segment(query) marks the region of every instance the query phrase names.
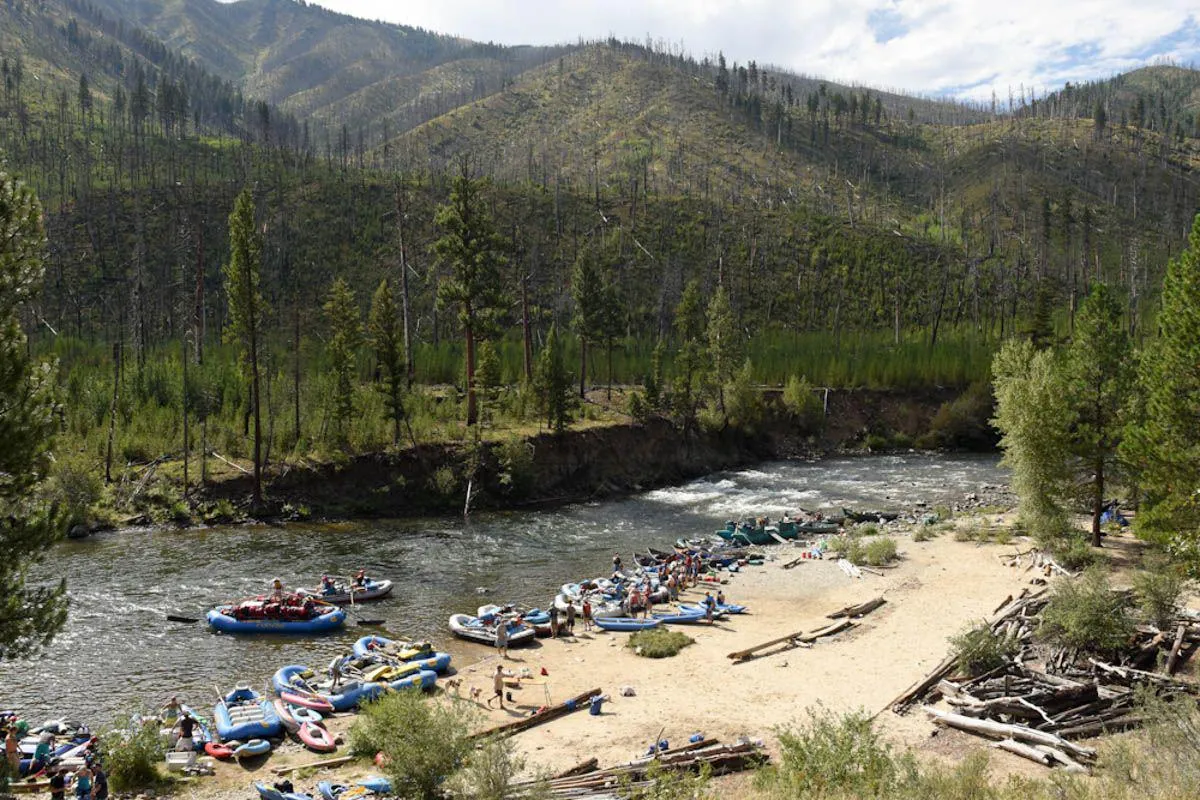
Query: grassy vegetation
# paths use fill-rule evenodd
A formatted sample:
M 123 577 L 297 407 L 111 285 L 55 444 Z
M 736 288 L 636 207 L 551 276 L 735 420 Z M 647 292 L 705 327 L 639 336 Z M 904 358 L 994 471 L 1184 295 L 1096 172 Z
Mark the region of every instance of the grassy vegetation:
M 694 643 L 694 639 L 681 632 L 672 629 L 664 625 L 655 628 L 636 632 L 630 635 L 626 643 L 626 647 L 633 649 L 635 653 L 641 656 L 655 659 L 675 656 L 685 647 Z
M 99 747 L 111 787 L 114 791 L 136 793 L 169 781 L 158 769 L 166 750 L 157 723 L 140 725 L 133 733 L 114 731 L 101 735 Z
M 997 635 L 986 623 L 967 629 L 950 639 L 951 647 L 958 660 L 959 669 L 972 676 L 980 675 L 1004 664 L 1020 649 L 1017 640 Z

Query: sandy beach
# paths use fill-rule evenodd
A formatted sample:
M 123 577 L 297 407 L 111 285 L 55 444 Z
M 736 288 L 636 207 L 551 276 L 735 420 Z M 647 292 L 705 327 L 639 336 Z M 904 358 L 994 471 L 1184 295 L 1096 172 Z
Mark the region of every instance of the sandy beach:
M 789 571 L 782 568 L 799 551 L 789 546 L 776 546 L 764 566 L 746 568 L 722 586 L 729 601 L 748 605 L 751 611 L 706 625 L 678 626 L 696 641 L 673 658 L 644 659 L 625 646 L 628 634 L 576 629 L 576 635 L 513 650 L 505 663 L 509 671 L 534 675 L 513 692 L 513 701 L 505 711 L 477 702 L 482 726 L 492 726 L 528 715 L 531 710 L 598 687 L 609 697 L 600 716 L 581 711 L 527 730 L 512 739 L 531 772 L 557 772 L 595 756 L 604 767 L 642 756 L 657 737 L 681 745 L 695 732 L 730 743 L 742 736 L 761 740 L 773 751 L 777 728 L 804 719 L 807 709 L 821 706 L 836 711 L 864 710 L 873 715 L 937 664 L 947 654 L 947 638 L 989 615 L 1008 595 L 1020 593 L 1034 575 L 1004 566 L 999 557 L 1016 547 L 959 542 L 948 532 L 926 542 L 914 542 L 906 534 L 897 538 L 901 557 L 894 567 L 856 579 L 846 576 L 833 560 L 807 560 Z M 812 631 L 828 623 L 827 613 L 880 596 L 888 601 L 849 630 L 804 647 L 775 651 L 743 663 L 733 663 L 727 654 L 797 631 Z M 253 770 L 221 765 L 216 778 L 199 779 L 187 792 L 196 797 L 244 797 L 252 779 L 272 779 L 271 767 L 318 760 L 292 743 Z M 478 687 L 487 698 L 498 656 L 481 646 L 457 643 L 453 648 L 461 687 L 458 699 L 443 693 L 439 702 L 471 702 L 469 687 Z M 919 747 L 928 743 L 932 727 L 919 713 L 901 717 L 886 712 L 877 721 L 895 744 Z M 305 781 L 364 774 L 365 766 L 326 772 Z M 334 730 L 347 730 L 354 716 L 346 715 L 332 721 Z M 684 597 L 701 599 L 704 590 L 692 588 Z M 621 696 L 621 687 L 633 687 L 633 696 Z

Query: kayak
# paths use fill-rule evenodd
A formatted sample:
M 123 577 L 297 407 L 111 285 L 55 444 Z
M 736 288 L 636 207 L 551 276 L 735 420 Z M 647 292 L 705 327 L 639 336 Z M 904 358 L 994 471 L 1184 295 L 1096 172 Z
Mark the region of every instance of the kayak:
M 235 751 L 230 747 L 222 743 L 210 741 L 204 744 L 204 754 L 220 760 L 225 760 L 233 757 Z
M 233 606 L 225 605 L 213 608 L 206 615 L 207 623 L 215 630 L 226 633 L 249 634 L 270 634 L 275 633 L 298 634 L 317 634 L 331 632 L 342 627 L 347 616 L 344 609 L 331 607 L 311 619 L 251 618 L 238 619 L 233 616 Z
M 655 628 L 662 624 L 659 619 L 639 619 L 624 617 L 606 617 L 593 619 L 598 628 L 606 630 L 626 632 L 644 630 Z
M 703 604 L 689 603 L 680 603 L 678 607 L 683 614 L 699 614 L 703 619 L 707 613 L 706 609 Z M 714 607 L 713 618 L 715 619 L 722 618 L 726 612 L 718 608 Z
M 283 726 L 270 700 L 245 685 L 239 685 L 222 699 L 214 708 L 214 718 L 218 736 L 222 741 L 255 739 L 280 735 L 283 731 Z
M 332 734 L 323 726 L 306 721 L 299 729 L 298 736 L 301 742 L 309 749 L 315 752 L 326 753 L 336 750 L 336 743 Z
M 300 730 L 301 724 L 292 713 L 292 707 L 277 697 L 273 702 L 276 713 L 286 731 L 291 734 L 296 734 Z
M 352 599 L 354 603 L 381 599 L 389 595 L 393 588 L 393 581 L 386 580 L 368 580 L 365 586 L 353 589 L 353 598 L 351 594 L 351 588 L 341 584 L 336 585 L 333 592 L 327 592 L 319 588 L 313 589 L 299 589 L 297 593 L 303 595 L 312 597 L 323 602 L 341 605 L 350 604 Z
M 706 615 L 703 611 L 695 612 L 696 611 L 684 612 L 669 614 L 661 613 L 654 613 L 653 616 L 664 623 L 671 624 L 690 624 L 699 622 L 705 619 Z
M 496 646 L 497 623 L 488 623 L 477 617 L 466 614 L 454 614 L 449 619 L 449 626 L 454 633 L 462 638 L 493 646 Z M 528 643 L 535 638 L 536 633 L 532 627 L 512 622 L 506 622 L 508 633 L 508 646 L 517 646 Z
M 233 753 L 233 757 L 238 760 L 245 758 L 250 758 L 264 755 L 270 752 L 271 748 L 271 743 L 265 739 L 252 739 L 234 748 Z

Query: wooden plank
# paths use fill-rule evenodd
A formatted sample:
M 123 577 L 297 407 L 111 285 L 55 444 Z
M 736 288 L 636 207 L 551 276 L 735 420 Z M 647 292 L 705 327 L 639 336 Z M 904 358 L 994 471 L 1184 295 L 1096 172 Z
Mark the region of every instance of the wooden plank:
M 354 756 L 344 756 L 287 766 L 276 767 L 272 768 L 272 772 L 277 775 L 284 775 L 295 771 L 307 769 L 318 769 L 327 768 L 349 763 L 354 760 Z
M 1024 726 L 968 717 L 958 714 L 943 711 L 927 706 L 924 710 L 939 724 L 990 738 L 1009 738 L 1028 743 L 1044 744 L 1061 749 L 1073 757 L 1085 760 L 1095 760 L 1096 751 L 1067 741 L 1056 735 Z
M 749 658 L 755 653 L 769 647 L 789 642 L 797 639 L 804 635 L 804 631 L 798 631 L 795 633 L 786 635 L 752 647 L 744 650 L 732 652 L 727 655 L 728 658 L 736 661 L 740 661 Z
M 517 720 L 492 727 L 472 734 L 469 738 L 474 739 L 485 738 L 490 736 L 507 737 L 581 709 L 585 707 L 593 697 L 602 694 L 601 689 L 597 688 L 580 694 L 546 710 Z
M 597 771 L 598 769 L 598 758 L 593 757 L 552 776 L 551 780 L 579 776 Z

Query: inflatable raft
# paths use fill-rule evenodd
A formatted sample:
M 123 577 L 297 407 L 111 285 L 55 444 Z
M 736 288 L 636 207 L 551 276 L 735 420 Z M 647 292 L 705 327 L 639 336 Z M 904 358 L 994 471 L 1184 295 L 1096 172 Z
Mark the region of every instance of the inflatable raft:
M 465 614 L 454 614 L 449 619 L 449 627 L 454 633 L 462 638 L 493 646 L 496 646 L 497 626 L 496 622 Z M 528 643 L 534 639 L 536 635 L 534 628 L 511 622 L 504 622 L 507 626 L 509 646 L 517 646 Z
M 319 634 L 334 631 L 341 628 L 345 621 L 346 613 L 343 609 L 334 607 L 321 607 L 321 611 L 308 619 L 289 619 L 272 616 L 245 616 L 247 608 L 253 610 L 258 600 L 236 606 L 228 605 L 215 607 L 207 613 L 206 618 L 210 627 L 220 632 L 240 634 Z
M 431 670 L 441 674 L 450 669 L 451 657 L 449 653 L 434 651 L 428 643 L 412 643 L 400 642 L 376 635 L 360 637 L 353 646 L 353 654 L 360 659 L 369 659 L 384 663 L 402 662 L 416 665 L 419 669 Z
M 593 619 L 598 628 L 611 631 L 630 632 L 650 629 L 662 626 L 659 619 L 640 619 L 624 617 L 606 617 Z
M 283 733 L 283 726 L 270 700 L 242 684 L 226 695 L 214 708 L 214 720 L 218 737 L 223 741 L 238 740 L 243 741 L 278 736 Z
M 313 589 L 299 589 L 298 594 L 312 597 L 323 602 L 341 605 L 350 604 L 352 599 L 354 603 L 382 599 L 389 595 L 393 588 L 393 582 L 389 580 L 373 580 L 369 579 L 363 587 L 353 589 L 353 598 L 351 594 L 352 587 L 339 583 L 332 592 L 327 592 L 319 588 Z

